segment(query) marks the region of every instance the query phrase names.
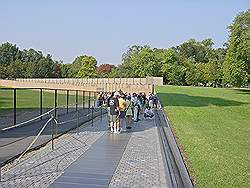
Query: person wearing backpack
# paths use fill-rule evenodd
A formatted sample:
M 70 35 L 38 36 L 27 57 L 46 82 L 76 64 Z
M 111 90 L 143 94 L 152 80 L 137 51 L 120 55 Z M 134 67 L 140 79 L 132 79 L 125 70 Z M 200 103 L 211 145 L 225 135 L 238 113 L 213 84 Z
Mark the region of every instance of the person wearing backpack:
M 119 102 L 116 94 L 114 93 L 112 93 L 111 97 L 108 102 L 110 109 L 110 119 L 111 133 L 119 133 L 119 116 L 118 118 L 119 114 Z
M 131 129 L 132 127 L 131 128 L 133 113 L 132 104 L 131 100 L 131 96 L 129 94 L 126 98 L 126 127 L 127 129 Z
M 139 101 L 137 97 L 136 93 L 133 93 L 133 95 L 131 99 L 132 103 L 133 111 L 133 116 L 134 122 L 140 121 L 139 120 L 139 116 L 140 108 Z

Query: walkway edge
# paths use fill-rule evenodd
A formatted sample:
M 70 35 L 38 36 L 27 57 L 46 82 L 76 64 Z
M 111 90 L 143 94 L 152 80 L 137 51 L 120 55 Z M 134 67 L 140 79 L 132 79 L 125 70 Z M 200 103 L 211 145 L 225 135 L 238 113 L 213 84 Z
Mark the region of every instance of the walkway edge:
M 161 113 L 159 115 L 160 120 L 162 124 L 163 129 L 166 136 L 166 138 L 169 144 L 169 146 L 174 157 L 175 162 L 176 164 L 182 180 L 185 187 L 189 188 L 193 188 L 194 186 L 193 182 L 184 160 L 180 150 L 177 142 L 170 125 L 168 117 L 161 104 L 161 110 L 159 110 Z

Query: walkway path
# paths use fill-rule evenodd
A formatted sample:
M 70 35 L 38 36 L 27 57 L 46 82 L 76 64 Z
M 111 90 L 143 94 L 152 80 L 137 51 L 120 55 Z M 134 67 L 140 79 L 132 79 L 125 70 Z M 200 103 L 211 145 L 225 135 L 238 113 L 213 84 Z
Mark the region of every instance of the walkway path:
M 164 168 L 162 155 L 159 137 L 156 125 L 154 120 L 143 120 L 136 123 L 130 131 L 119 134 L 111 134 L 106 130 L 107 120 L 101 121 L 96 119 L 94 127 L 88 126 L 82 127 L 79 135 L 72 132 L 58 139 L 56 145 L 56 149 L 52 152 L 49 145 L 29 155 L 25 161 L 20 165 L 7 172 L 6 168 L 3 173 L 4 181 L 0 186 L 5 187 L 67 187 L 137 187 L 167 187 L 166 178 L 167 174 Z
M 15 156 L 24 152 L 27 147 L 28 147 L 45 124 L 48 121 L 49 117 L 44 117 L 43 120 L 37 120 L 26 125 L 15 128 L 5 131 L 0 131 L 0 164 L 11 159 Z M 77 115 L 75 111 L 72 111 L 68 113 L 61 113 L 58 117 L 58 122 L 60 123 L 57 128 L 57 135 L 60 135 L 74 128 L 77 126 L 76 115 Z M 40 136 L 36 142 L 31 148 L 34 148 L 43 144 L 47 142 L 51 139 L 51 124 L 49 123 Z M 80 109 L 79 112 L 79 125 L 91 119 L 91 112 L 88 113 L 89 109 Z M 98 115 L 96 112 L 94 115 Z

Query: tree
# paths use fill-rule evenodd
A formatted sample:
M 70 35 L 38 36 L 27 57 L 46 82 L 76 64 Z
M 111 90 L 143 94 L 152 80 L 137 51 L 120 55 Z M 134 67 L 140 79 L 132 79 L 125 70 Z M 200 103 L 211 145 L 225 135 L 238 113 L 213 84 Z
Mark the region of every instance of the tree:
M 97 63 L 96 59 L 92 56 L 88 56 L 84 55 L 84 56 L 77 57 L 75 61 L 73 62 L 77 65 L 81 65 L 80 69 L 76 75 L 77 78 L 91 78 L 96 77 L 96 69 Z
M 60 62 L 56 62 L 55 75 L 56 78 L 61 78 L 62 76 L 62 62 L 58 63 Z
M 187 60 L 185 64 L 186 66 L 186 71 L 185 80 L 188 85 L 198 86 L 198 84 L 202 82 L 202 76 L 201 71 L 197 68 L 197 64 L 193 63 L 193 61 L 191 60 Z
M 174 63 L 174 64 L 170 66 L 170 71 L 168 75 L 169 79 L 169 84 L 178 85 L 186 85 L 185 80 L 185 72 L 186 70 L 184 66 L 177 64 L 179 63 Z
M 98 66 L 96 70 L 97 72 L 99 77 L 108 77 L 112 70 L 114 66 L 114 65 L 107 64 L 104 64 L 100 65 L 99 68 Z
M 212 47 L 214 43 L 213 43 L 212 39 L 206 39 L 200 42 L 195 40 L 196 39 L 191 39 L 176 47 L 176 49 L 180 56 L 183 62 L 184 60 L 190 59 L 195 63 L 208 63 L 209 61 L 209 59 L 212 55 L 213 50 Z
M 5 79 L 7 77 L 7 73 L 6 66 L 0 64 L 0 79 Z
M 250 49 L 250 30 L 249 26 L 250 22 L 250 10 L 246 10 L 248 11 L 243 12 L 236 16 L 236 17 L 233 22 L 228 28 L 230 33 L 228 45 L 228 49 L 223 67 L 223 80 L 224 84 L 228 84 L 232 86 L 240 87 L 245 85 L 250 82 L 249 81 L 250 67 L 250 59 L 249 55 Z
M 163 76 L 165 83 L 169 83 L 170 81 L 169 74 L 171 70 L 171 66 L 175 63 L 176 63 L 180 60 L 179 59 L 178 55 L 175 49 L 173 48 L 171 48 L 163 51 L 163 55 L 161 69 L 160 71 L 162 76 Z
M 47 55 L 47 56 L 42 58 L 42 60 L 41 58 L 37 64 L 38 68 L 37 66 L 36 73 L 36 77 L 41 78 L 51 78 L 49 77 L 53 78 L 57 75 L 55 73 L 56 69 L 56 65 L 54 61 L 52 60 L 52 56 L 48 54 Z
M 55 77 L 56 66 L 57 62 L 54 62 L 51 55 L 44 56 L 41 51 L 37 51 L 33 49 L 26 50 L 25 48 L 22 52 L 17 46 L 7 42 L 7 43 L 2 44 L 0 47 L 0 77 L 3 78 L 23 78 L 42 77 L 40 78 L 47 77 Z
M 12 43 L 7 42 L 5 43 L 3 43 L 0 47 L 0 64 L 3 65 L 8 65 L 13 62 L 17 59 L 18 59 L 19 51 L 18 47 L 15 45 L 10 44 Z
M 71 64 L 62 64 L 61 67 L 61 77 L 64 78 L 70 78 L 72 74 L 71 69 Z

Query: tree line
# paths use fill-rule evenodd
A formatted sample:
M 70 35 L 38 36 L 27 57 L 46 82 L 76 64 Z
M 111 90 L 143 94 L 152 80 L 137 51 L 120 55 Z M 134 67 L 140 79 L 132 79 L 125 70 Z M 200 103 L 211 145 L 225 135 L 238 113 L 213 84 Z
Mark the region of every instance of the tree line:
M 191 39 L 175 47 L 161 49 L 148 46 L 132 45 L 122 56 L 122 63 L 117 66 L 107 64 L 103 64 L 98 67 L 96 57 L 84 55 L 76 57 L 71 64 L 66 64 L 53 60 L 51 55 L 43 55 L 42 52 L 33 49 L 25 50 L 20 50 L 17 46 L 10 43 L 5 43 L 0 46 L 0 78 L 45 78 L 49 77 L 64 78 L 82 78 L 105 77 L 135 77 L 158 76 L 162 76 L 166 84 L 181 85 L 206 86 L 219 87 L 230 86 L 239 87 L 249 85 L 250 79 L 250 29 L 249 25 L 250 21 L 250 11 L 248 10 L 236 16 L 232 23 L 228 28 L 229 32 L 229 39 L 222 48 L 213 48 L 214 42 L 210 38 L 199 41 Z

